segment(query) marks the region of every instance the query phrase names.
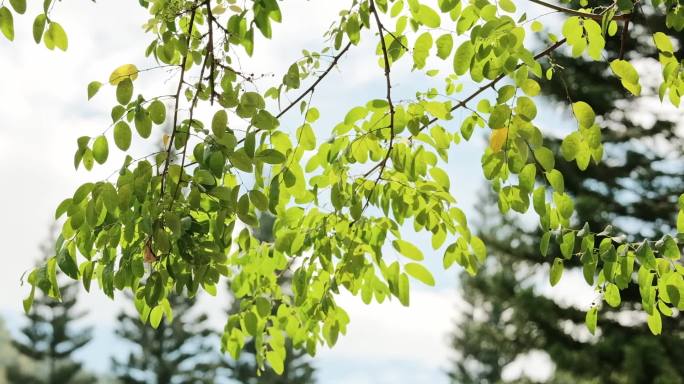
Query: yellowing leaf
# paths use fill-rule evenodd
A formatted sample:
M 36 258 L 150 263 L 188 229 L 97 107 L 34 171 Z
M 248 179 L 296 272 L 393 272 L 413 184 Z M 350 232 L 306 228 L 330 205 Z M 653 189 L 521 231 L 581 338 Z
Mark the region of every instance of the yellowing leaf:
M 111 74 L 108 82 L 112 85 L 116 85 L 125 79 L 130 78 L 132 82 L 133 80 L 137 79 L 138 75 L 138 70 L 136 66 L 132 64 L 125 64 L 115 69 Z
M 494 129 L 490 137 L 490 147 L 495 153 L 501 151 L 505 144 L 508 136 L 508 128 L 502 128 L 498 129 Z

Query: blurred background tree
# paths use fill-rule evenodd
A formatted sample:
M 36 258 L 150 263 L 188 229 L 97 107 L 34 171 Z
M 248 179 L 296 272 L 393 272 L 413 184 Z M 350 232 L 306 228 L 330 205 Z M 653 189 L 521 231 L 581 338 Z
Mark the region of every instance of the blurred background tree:
M 68 282 L 62 285 L 60 302 L 37 292 L 32 309 L 25 317 L 29 321 L 21 330 L 21 336 L 11 341 L 13 349 L 17 355 L 12 364 L 7 365 L 5 375 L 7 382 L 19 384 L 67 384 L 92 383 L 96 381 L 95 377 L 83 370 L 82 363 L 74 360 L 73 354 L 92 340 L 92 327 L 76 328 L 73 323 L 87 315 L 87 311 L 77 310 L 76 305 L 80 288 L 78 282 Z M 50 228 L 50 238 L 39 247 L 45 259 L 51 256 L 54 248 L 56 228 Z
M 310 363 L 310 359 L 304 350 L 294 348 L 290 340 L 286 340 L 286 358 L 284 362 L 284 369 L 282 375 L 277 375 L 273 370 L 269 369 L 257 376 L 256 349 L 253 341 L 247 342 L 238 360 L 227 360 L 226 365 L 231 379 L 244 384 L 308 384 L 315 383 L 315 369 Z M 253 234 L 260 242 L 273 242 L 273 226 L 276 218 L 268 213 L 262 213 L 259 218 L 259 227 L 253 229 Z M 239 308 L 239 300 L 234 300 L 228 312 L 235 313 Z M 283 275 L 281 284 L 286 290 L 290 280 L 288 275 Z
M 0 384 L 7 384 L 6 371 L 8 367 L 31 364 L 25 359 L 21 359 L 18 353 L 12 344 L 12 338 L 6 326 L 4 319 L 0 317 Z
M 207 315 L 198 311 L 196 307 L 196 298 L 190 299 L 176 295 L 170 295 L 169 299 L 173 312 L 173 321 L 169 323 L 164 317 L 156 329 L 142 322 L 137 313 L 130 314 L 125 311 L 119 314 L 116 335 L 130 343 L 133 348 L 126 359 L 111 358 L 114 375 L 124 384 L 210 384 L 215 382 L 220 361 L 218 351 L 214 348 L 217 338 L 215 331 L 210 328 Z
M 504 367 L 533 351 L 544 351 L 556 367 L 549 383 L 642 383 L 675 384 L 684 382 L 684 317 L 663 318 L 665 336 L 652 336 L 643 318 L 632 312 L 642 307 L 637 286 L 622 292 L 622 305 L 617 309 L 600 304 L 598 336 L 592 337 L 584 326 L 585 312 L 590 302 L 581 310 L 565 303 L 558 303 L 539 293 L 539 286 L 549 282 L 540 279 L 541 274 L 560 253 L 556 245 L 544 259 L 539 252 L 541 232 L 525 220 L 507 218 L 491 221 L 496 216 L 482 212 L 479 234 L 488 246 L 491 257 L 476 278 L 463 274 L 460 285 L 468 308 L 457 322 L 452 343 L 457 356 L 449 374 L 454 383 L 501 383 Z M 592 105 L 601 122 L 605 146 L 604 161 L 581 173 L 573 163 L 565 162 L 560 155 L 560 141 L 553 142 L 557 155 L 556 164 L 565 177 L 565 189 L 575 197 L 576 221 L 580 227 L 585 222 L 598 231 L 610 224 L 616 227 L 615 233 L 626 233 L 629 242 L 671 231 L 670 223 L 675 223 L 676 202 L 672 199 L 684 190 L 684 164 L 680 162 L 684 141 L 677 131 L 682 115 L 675 110 L 661 105 L 651 79 L 658 77 L 657 51 L 645 33 L 661 30 L 664 19 L 646 14 L 637 6 L 626 37 L 609 39 L 606 47 L 609 60 L 619 57 L 621 52 L 642 71 L 642 83 L 647 99 L 631 100 L 617 80 L 611 77 L 600 64 L 556 53 L 549 58 L 556 66 L 552 82 L 545 82 L 542 91 L 553 105 L 562 100 L 585 101 Z M 565 280 L 571 274 L 582 277 L 579 263 L 566 264 Z M 495 199 L 483 201 L 483 206 L 492 206 Z M 675 39 L 684 43 L 684 34 L 676 34 Z M 524 376 L 518 382 L 530 382 Z M 560 128 L 548 126 L 546 131 Z

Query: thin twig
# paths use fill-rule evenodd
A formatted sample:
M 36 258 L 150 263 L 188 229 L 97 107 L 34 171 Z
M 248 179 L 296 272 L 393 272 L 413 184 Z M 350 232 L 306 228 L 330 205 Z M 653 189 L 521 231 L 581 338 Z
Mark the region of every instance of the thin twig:
M 375 181 L 374 186 L 370 193 L 361 211 L 364 211 L 371 199 L 377 185 L 382 177 L 393 149 L 395 134 L 395 111 L 391 93 L 391 77 L 390 60 L 383 32 L 385 29 L 379 17 L 379 15 L 375 6 L 374 0 L 370 0 L 370 11 L 373 15 L 377 25 L 380 40 L 384 63 L 384 73 L 386 81 L 386 99 L 388 103 L 390 123 L 389 122 L 390 135 L 388 148 L 384 158 L 379 164 L 380 171 Z
M 507 75 L 501 74 L 496 78 L 490 81 L 490 82 L 479 88 L 473 93 L 451 108 L 448 112 L 452 112 L 456 110 L 465 106 L 469 102 L 486 90 L 493 87 Z M 557 49 L 561 46 L 565 44 L 566 39 L 562 39 L 551 45 L 544 50 L 540 52 L 536 55 L 534 57 L 535 60 L 548 55 Z M 434 117 L 430 120 L 419 129 L 419 131 L 422 131 L 432 124 L 439 120 L 438 118 Z M 519 68 L 525 64 L 521 62 L 515 69 Z
M 301 94 L 278 114 L 275 117 L 279 119 L 281 117 L 291 109 L 295 105 L 299 102 L 308 94 L 313 91 L 318 84 L 322 81 L 337 64 L 339 60 L 348 50 L 351 46 L 351 40 L 333 59 L 331 63 L 327 69 L 318 77 L 314 83 L 310 86 Z
M 213 107 L 214 98 L 215 80 L 215 67 L 214 46 L 212 21 L 214 17 L 212 13 L 210 1 L 207 1 L 206 4 L 207 16 L 209 20 L 208 25 L 208 37 L 207 54 L 209 58 L 209 55 L 211 60 L 210 65 L 210 73 L 209 77 L 210 85 L 210 103 Z M 200 78 L 201 81 L 201 75 Z
M 594 20 L 601 21 L 604 13 L 598 14 L 589 13 L 559 6 L 554 4 L 548 3 L 542 0 L 528 0 L 539 5 L 564 13 L 585 18 L 589 18 Z M 611 18 L 614 20 L 621 20 L 628 19 L 632 14 L 621 14 L 619 15 L 615 15 Z
M 627 41 L 629 38 L 629 27 L 631 19 L 631 17 L 626 19 L 625 18 L 624 24 L 621 35 L 621 42 L 620 47 L 619 58 L 621 61 L 624 57 L 625 49 Z
M 177 124 L 178 122 L 178 115 L 181 91 L 184 83 L 185 68 L 188 56 L 191 53 L 189 48 L 180 63 L 181 72 L 175 97 L 175 101 L 173 123 L 173 129 L 171 134 L 166 152 L 167 152 L 167 156 L 162 174 L 161 185 L 161 195 L 163 196 L 166 184 L 165 179 L 170 165 L 171 157 L 171 153 L 178 128 Z M 192 34 L 197 7 L 192 12 L 190 18 L 188 36 L 192 36 Z

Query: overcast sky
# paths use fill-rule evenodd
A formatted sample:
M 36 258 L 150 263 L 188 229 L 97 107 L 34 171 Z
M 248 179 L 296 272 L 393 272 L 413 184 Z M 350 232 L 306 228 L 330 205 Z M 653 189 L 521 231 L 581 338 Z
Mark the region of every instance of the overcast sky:
M 140 27 L 147 17 L 135 1 L 100 0 L 96 3 L 75 1 L 57 3 L 52 17 L 63 25 L 69 36 L 69 49 L 67 53 L 49 51 L 33 43 L 30 30 L 35 8 L 15 20 L 16 40 L 11 44 L 0 37 L 0 178 L 3 186 L 0 190 L 0 240 L 4 267 L 0 269 L 0 311 L 14 332 L 20 324 L 21 299 L 28 291 L 19 285 L 19 278 L 39 257 L 38 244 L 46 237 L 56 205 L 82 183 L 106 178 L 120 163 L 120 152 L 110 145 L 110 162 L 89 172 L 72 166 L 77 136 L 99 134 L 110 124 L 109 111 L 114 102 L 113 90 L 108 86 L 90 102 L 86 101 L 86 85 L 92 80 L 105 80 L 114 68 L 125 63 L 134 63 L 141 69 L 152 65 L 140 59 L 149 40 Z M 341 296 L 338 301 L 349 311 L 351 322 L 347 336 L 341 338 L 334 350 L 322 352 L 315 361 L 321 383 L 446 383 L 445 370 L 449 360 L 448 334 L 457 315 L 460 301 L 457 291 L 457 269 L 441 272 L 441 254 L 431 253 L 427 259 L 438 280 L 437 288 L 427 289 L 414 282 L 410 309 L 395 303 L 365 306 L 356 298 Z M 272 41 L 258 45 L 250 65 L 254 72 L 274 73 L 278 79 L 304 48 L 313 50 L 322 48 L 322 34 L 345 2 L 290 0 L 282 2 L 285 24 L 275 26 Z M 340 64 L 340 68 L 324 81 L 313 102 L 322 113 L 321 125 L 335 123 L 343 117 L 348 108 L 363 100 L 384 97 L 384 78 L 374 56 L 374 42 L 353 48 Z M 125 354 L 126 348 L 114 340 L 111 332 L 119 306 L 96 291 L 82 297 L 81 305 L 91 311 L 85 323 L 97 324 L 97 338 L 79 354 L 90 368 L 102 372 L 108 371 L 109 353 Z M 452 191 L 466 212 L 471 212 L 484 185 L 478 157 L 484 141 L 479 137 L 452 150 L 449 172 L 452 179 Z M 393 74 L 394 89 L 398 96 L 411 97 L 415 91 L 427 88 L 429 79 L 410 73 L 409 68 L 397 68 Z M 578 305 L 588 305 L 593 297 L 591 291 L 569 294 L 580 284 L 571 277 L 552 290 L 545 281 L 540 284 L 541 289 L 554 295 L 563 295 Z M 163 73 L 141 75 L 135 85 L 150 95 L 170 88 L 163 80 L 170 76 Z M 550 367 L 543 356 L 532 356 L 539 364 L 533 375 L 547 375 Z M 541 113 L 541 121 L 558 121 L 558 110 L 552 109 Z M 226 319 L 222 313 L 214 310 L 211 321 L 220 329 Z M 457 129 L 462 113 L 447 125 L 447 129 Z M 133 150 L 145 155 L 148 148 L 138 145 Z M 520 362 L 509 374 L 514 376 L 524 364 Z M 220 303 L 206 308 L 226 308 L 225 302 Z M 437 67 L 447 68 L 450 64 L 433 63 Z M 410 235 L 418 243 L 420 237 Z

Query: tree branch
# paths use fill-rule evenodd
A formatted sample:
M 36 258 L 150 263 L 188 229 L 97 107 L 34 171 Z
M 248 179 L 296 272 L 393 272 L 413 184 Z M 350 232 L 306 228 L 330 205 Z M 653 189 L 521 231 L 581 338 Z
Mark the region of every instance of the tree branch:
M 334 56 L 333 60 L 326 70 L 320 75 L 318 77 L 315 82 L 279 113 L 275 117 L 279 119 L 281 117 L 291 109 L 295 105 L 299 102 L 308 94 L 313 91 L 318 84 L 322 81 L 337 64 L 339 60 L 348 50 L 351 46 L 351 40 L 338 54 Z
M 507 75 L 501 74 L 496 78 L 490 81 L 490 82 L 479 88 L 473 93 L 466 98 L 461 101 L 450 109 L 449 112 L 452 112 L 456 110 L 465 106 L 469 102 L 479 95 L 487 89 L 492 88 Z M 554 51 L 561 46 L 565 44 L 566 39 L 562 39 L 551 45 L 544 50 L 535 55 L 534 58 L 536 60 L 540 58 L 548 55 Z M 429 126 L 434 123 L 439 119 L 434 117 L 419 129 L 419 131 L 422 131 Z M 516 68 L 517 69 L 524 65 L 524 63 L 520 63 Z
M 165 180 L 171 160 L 171 152 L 174 144 L 174 140 L 178 129 L 177 125 L 180 99 L 180 95 L 184 82 L 185 68 L 190 50 L 188 50 L 182 59 L 180 66 L 181 72 L 175 96 L 175 101 L 172 133 L 170 137 L 168 146 L 166 151 L 167 155 L 162 175 L 161 184 L 161 195 L 163 196 L 166 184 Z M 197 7 L 192 10 L 188 30 L 188 36 L 191 36 L 192 34 Z
M 214 20 L 214 17 L 212 13 L 210 1 L 206 1 L 206 6 L 207 16 L 209 20 L 208 25 L 208 36 L 207 54 L 209 58 L 209 55 L 211 60 L 210 65 L 210 72 L 209 76 L 210 86 L 210 104 L 213 105 L 214 100 L 215 78 L 215 67 L 214 46 L 213 33 L 212 20 Z M 200 78 L 201 81 L 201 75 Z
M 563 7 L 553 4 L 547 2 L 542 0 L 529 0 L 529 1 L 553 10 L 567 14 L 591 19 L 596 20 L 600 22 L 602 20 L 603 14 L 594 14 Z M 619 15 L 614 15 L 612 19 L 615 20 L 623 20 L 632 16 L 629 14 L 621 14 Z
M 389 122 L 390 135 L 388 148 L 384 158 L 370 171 L 363 176 L 366 177 L 376 169 L 379 168 L 379 173 L 374 183 L 374 187 L 371 191 L 362 209 L 362 213 L 369 204 L 376 186 L 382 178 L 393 148 L 395 135 L 395 110 L 391 94 L 390 60 L 383 32 L 385 29 L 379 17 L 379 15 L 375 6 L 374 0 L 370 0 L 370 11 L 373 15 L 377 25 L 384 62 L 384 73 L 386 81 L 386 99 L 388 103 L 390 123 Z

